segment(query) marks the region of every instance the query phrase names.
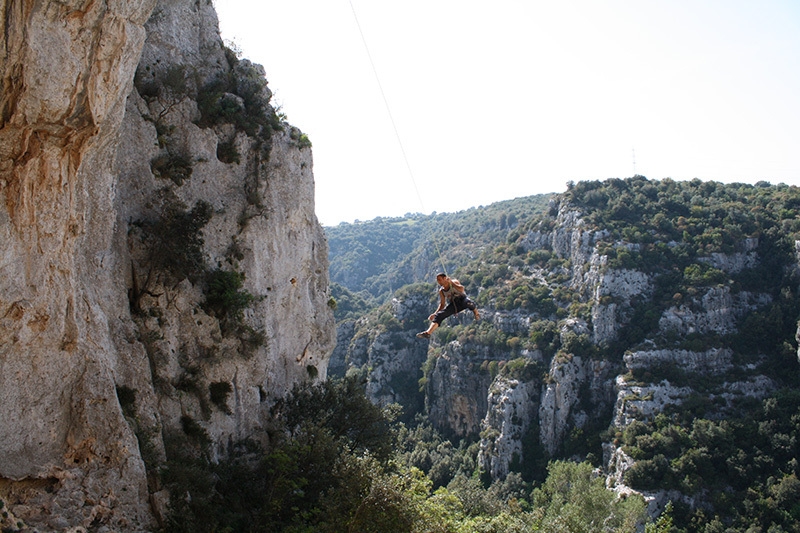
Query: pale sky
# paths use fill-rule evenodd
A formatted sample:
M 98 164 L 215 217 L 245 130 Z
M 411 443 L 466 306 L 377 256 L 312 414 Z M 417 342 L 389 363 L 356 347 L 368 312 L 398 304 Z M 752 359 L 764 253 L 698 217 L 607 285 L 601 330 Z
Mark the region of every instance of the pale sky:
M 313 144 L 317 216 L 324 225 L 412 213 L 451 212 L 533 194 L 565 191 L 567 181 L 644 175 L 652 179 L 670 178 L 800 185 L 800 1 L 794 0 L 491 0 L 284 0 L 215 0 L 223 39 L 234 43 L 246 58 L 263 65 L 275 99 L 292 124 L 307 133 Z

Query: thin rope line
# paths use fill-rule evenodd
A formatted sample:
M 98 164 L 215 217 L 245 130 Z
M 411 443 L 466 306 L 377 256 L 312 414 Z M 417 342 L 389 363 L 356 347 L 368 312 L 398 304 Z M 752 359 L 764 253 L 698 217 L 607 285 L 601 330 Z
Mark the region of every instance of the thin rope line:
M 426 211 L 423 200 L 416 182 L 413 171 L 393 115 L 376 67 L 355 9 L 352 0 L 349 0 L 350 7 L 370 64 L 388 115 L 413 186 L 418 200 L 423 212 Z M 435 240 L 431 238 L 443 269 L 443 271 L 447 276 L 447 270 L 439 247 Z

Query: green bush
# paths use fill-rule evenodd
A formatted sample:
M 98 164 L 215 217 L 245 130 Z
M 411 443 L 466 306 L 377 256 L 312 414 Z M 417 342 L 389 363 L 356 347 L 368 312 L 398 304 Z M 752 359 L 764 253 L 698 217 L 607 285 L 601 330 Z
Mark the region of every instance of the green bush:
M 616 494 L 606 489 L 603 476 L 594 476 L 592 464 L 586 463 L 552 462 L 548 468 L 548 475 L 544 484 L 533 492 L 534 509 L 541 509 L 539 525 L 541 531 L 587 532 L 622 531 L 635 531 L 638 525 L 645 521 L 646 513 L 645 503 L 641 497 L 631 496 L 625 499 L 617 498 Z
M 532 360 L 526 357 L 520 357 L 509 361 L 501 368 L 500 375 L 502 376 L 527 382 L 542 378 L 547 372 L 546 368 L 541 362 Z
M 291 128 L 290 134 L 290 138 L 293 142 L 299 149 L 310 148 L 312 144 L 307 134 L 303 133 L 299 129 L 295 128 Z
M 238 130 L 243 131 L 248 135 L 263 140 L 269 140 L 273 132 L 283 128 L 279 118 L 269 102 L 270 92 L 266 89 L 267 81 L 256 66 L 246 61 L 240 61 L 233 55 L 229 53 L 230 70 L 200 88 L 198 92 L 197 101 L 200 118 L 197 124 L 203 127 L 212 127 L 219 124 L 233 124 Z
M 203 249 L 204 240 L 202 230 L 212 216 L 212 206 L 204 201 L 198 201 L 190 211 L 170 188 L 163 188 L 156 192 L 153 202 L 156 217 L 137 222 L 134 226 L 142 228 L 141 239 L 147 251 L 147 268 L 165 274 L 176 283 L 188 278 L 193 284 L 204 275 L 206 270 Z M 140 291 L 148 289 L 144 286 Z
M 190 92 L 188 82 L 188 66 L 177 64 L 164 69 L 158 69 L 154 66 L 147 65 L 138 69 L 134 77 L 134 85 L 142 98 L 151 101 L 160 101 L 162 105 L 162 115 L 177 103 L 186 98 Z
M 135 417 L 136 390 L 130 388 L 126 386 L 117 386 L 116 391 L 118 400 L 123 413 L 127 417 Z
M 151 170 L 156 177 L 164 179 L 169 179 L 179 186 L 183 184 L 183 182 L 191 177 L 193 164 L 190 158 L 182 155 L 177 154 L 165 153 L 154 158 L 151 162 Z
M 218 143 L 216 154 L 218 160 L 227 164 L 236 164 L 240 163 L 240 155 L 236 147 L 235 137 L 230 140 Z
M 244 310 L 250 306 L 255 299 L 253 295 L 243 289 L 244 275 L 235 271 L 226 271 L 217 269 L 208 273 L 206 281 L 206 299 L 204 303 L 204 308 L 219 320 L 224 331 L 231 331 L 242 322 Z
M 192 441 L 206 447 L 210 442 L 210 438 L 206 430 L 197 422 L 191 417 L 187 415 L 183 415 L 180 420 L 182 431 Z
M 717 269 L 711 267 L 704 263 L 695 263 L 685 267 L 683 276 L 685 283 L 690 286 L 711 286 L 720 284 L 726 282 L 728 277 L 725 273 Z

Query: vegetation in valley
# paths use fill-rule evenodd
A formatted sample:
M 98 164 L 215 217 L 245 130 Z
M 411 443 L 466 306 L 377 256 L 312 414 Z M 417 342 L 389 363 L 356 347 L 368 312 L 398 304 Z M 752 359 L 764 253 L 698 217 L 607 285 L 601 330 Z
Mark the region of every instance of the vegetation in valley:
M 627 428 L 621 437 L 624 449 L 637 462 L 625 474 L 626 483 L 638 490 L 677 490 L 689 496 L 709 494 L 713 503 L 710 509 L 690 508 L 682 502 L 675 502 L 674 526 L 692 531 L 753 531 L 754 526 L 763 531 L 800 531 L 800 468 L 797 444 L 800 437 L 800 393 L 795 389 L 783 389 L 773 397 L 761 402 L 749 400 L 742 407 L 742 415 L 719 420 L 706 418 L 685 410 L 670 410 L 647 422 L 635 422 Z M 705 524 L 705 530 L 697 528 L 699 524 Z
M 578 354 L 622 366 L 621 354 L 638 350 L 673 349 L 701 353 L 714 348 L 732 352 L 732 368 L 710 376 L 668 365 L 637 370 L 625 378 L 645 385 L 666 382 L 695 391 L 682 404 L 672 405 L 654 419 L 642 418 L 621 434 L 609 429 L 610 417 L 572 429 L 553 461 L 580 457 L 601 468 L 601 442 L 615 442 L 637 461 L 625 481 L 638 490 L 670 490 L 675 500 L 659 521 L 648 525 L 647 531 L 700 532 L 797 531 L 797 419 L 796 389 L 800 383 L 795 335 L 800 314 L 795 244 L 800 237 L 800 188 L 783 185 L 654 180 L 639 177 L 573 183 L 558 197 L 518 199 L 504 205 L 515 213 L 480 209 L 448 215 L 411 216 L 330 227 L 332 277 L 348 305 L 348 320 L 370 315 L 369 327 L 394 327 L 401 332 L 413 327 L 395 323 L 380 307 L 400 286 L 422 281 L 421 293 L 433 294 L 432 275 L 440 269 L 434 243 L 437 236 L 454 236 L 442 249 L 451 275 L 460 279 L 483 310 L 528 318 L 500 328 L 487 321 L 453 321 L 437 331 L 431 350 L 435 356 L 451 341 L 492 357 L 474 364 L 474 371 L 543 383 L 549 379 L 546 365 L 532 364 L 531 354 L 538 354 L 546 360 Z M 573 280 L 588 269 L 554 247 L 552 236 L 569 212 L 577 212 L 585 235 L 591 235 L 591 248 L 601 260 L 600 271 L 638 272 L 647 278 L 647 289 L 636 297 L 586 293 Z M 476 440 L 452 444 L 429 426 L 422 411 L 418 426 L 406 428 L 409 436 L 421 431 L 413 464 L 440 487 L 449 487 L 448 475 L 474 477 L 469 453 L 456 456 L 452 450 L 469 450 Z M 735 320 L 735 330 L 701 329 L 691 334 L 665 326 L 662 318 L 667 312 L 700 313 L 706 294 L 728 295 L 742 310 Z M 511 469 L 522 483 L 544 484 L 549 475 L 535 435 L 524 442 L 526 458 Z M 614 306 L 619 327 L 614 337 L 596 344 L 591 337 L 594 313 L 604 306 Z M 726 399 L 725 383 L 744 383 L 755 374 L 768 380 L 773 390 L 763 399 L 740 393 Z M 430 364 L 425 364 L 420 384 L 423 390 L 429 379 Z M 424 224 L 439 221 L 430 231 Z
M 480 480 L 475 465 L 476 446 L 453 448 L 424 423 L 412 430 L 394 421 L 393 408 L 381 409 L 367 401 L 360 382 L 351 378 L 299 386 L 273 408 L 274 421 L 268 446 L 242 442 L 230 458 L 216 464 L 207 459 L 207 436 L 189 419 L 182 430 L 193 445 L 168 447 L 168 461 L 161 477 L 173 495 L 166 532 L 238 531 L 243 532 L 439 532 L 443 533 L 555 531 L 579 532 L 632 531 L 645 520 L 644 501 L 639 497 L 618 499 L 588 463 L 551 462 L 546 481 L 534 489 L 515 474 L 487 486 Z

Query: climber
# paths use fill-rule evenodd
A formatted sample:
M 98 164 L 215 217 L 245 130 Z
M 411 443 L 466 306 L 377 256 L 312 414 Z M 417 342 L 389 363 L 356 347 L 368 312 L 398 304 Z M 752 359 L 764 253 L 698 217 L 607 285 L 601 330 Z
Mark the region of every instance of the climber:
M 419 333 L 416 336 L 420 338 L 430 338 L 431 334 L 440 326 L 442 321 L 448 317 L 456 314 L 464 309 L 468 309 L 472 310 L 475 320 L 479 320 L 480 316 L 475 303 L 466 296 L 465 287 L 456 279 L 450 278 L 444 273 L 440 273 L 436 275 L 436 280 L 440 287 L 438 290 L 440 301 L 438 308 L 434 313 L 429 316 L 431 323 L 427 330 Z

